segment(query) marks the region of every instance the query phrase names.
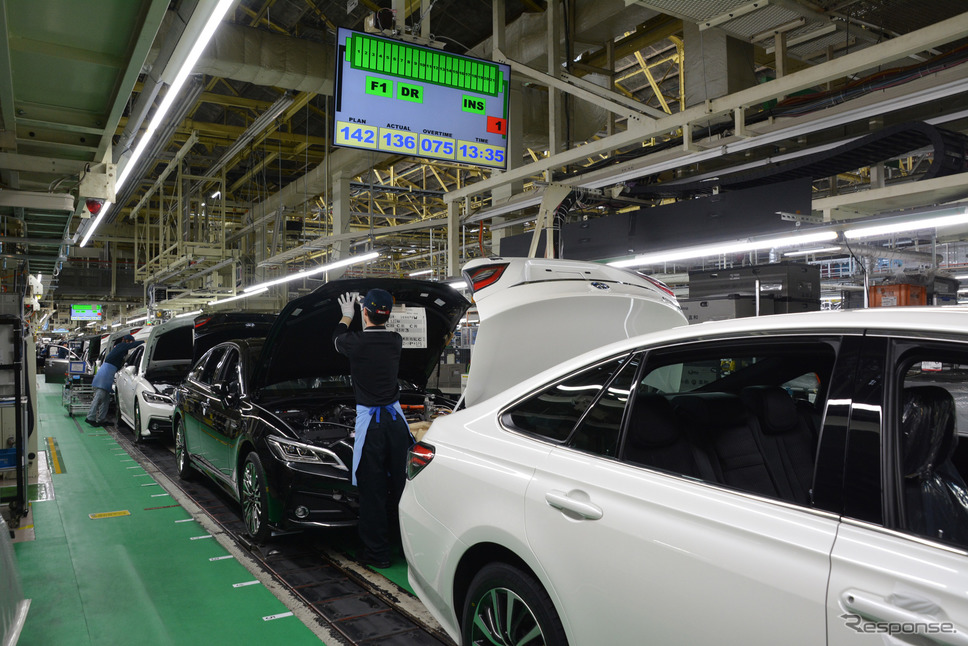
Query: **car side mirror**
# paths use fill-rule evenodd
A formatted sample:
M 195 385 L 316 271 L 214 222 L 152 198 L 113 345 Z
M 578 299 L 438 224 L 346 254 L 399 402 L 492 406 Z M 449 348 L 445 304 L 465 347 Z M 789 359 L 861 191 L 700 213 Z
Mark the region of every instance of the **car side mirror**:
M 225 394 L 224 396 L 227 403 L 232 406 L 237 405 L 241 397 L 241 391 L 239 383 L 236 381 L 230 381 L 225 384 Z

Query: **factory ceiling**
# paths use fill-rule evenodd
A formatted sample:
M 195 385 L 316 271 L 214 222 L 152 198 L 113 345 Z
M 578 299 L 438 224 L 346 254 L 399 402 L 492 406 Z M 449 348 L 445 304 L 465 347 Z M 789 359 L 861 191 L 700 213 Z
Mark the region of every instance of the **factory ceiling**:
M 453 261 L 493 252 L 500 232 L 529 230 L 547 181 L 605 189 L 598 199 L 575 200 L 567 217 L 597 217 L 677 198 L 642 186 L 693 182 L 752 169 L 780 155 L 809 155 L 905 121 L 924 120 L 955 133 L 966 132 L 964 39 L 950 34 L 968 32 L 968 15 L 961 0 L 936 0 L 930 4 L 884 0 L 568 0 L 553 21 L 560 31 L 558 64 L 548 67 L 548 4 L 543 0 L 397 0 L 392 4 L 405 33 L 427 33 L 445 52 L 508 59 L 567 85 L 596 86 L 611 104 L 563 94 L 539 74 L 513 72 L 521 105 L 506 187 L 498 172 L 483 167 L 333 147 L 335 29 L 364 31 L 390 0 L 240 0 L 232 5 L 139 161 L 126 163 L 171 83 L 173 69 L 197 37 L 196 14 L 212 8 L 213 0 L 0 0 L 0 213 L 3 217 L 2 258 L 9 273 L 26 261 L 32 274 L 41 273 L 54 296 L 144 303 L 156 297 L 147 287 L 164 287 L 173 309 L 190 307 L 254 281 L 318 265 L 336 255 L 379 248 L 383 256 L 366 272 L 399 275 L 431 267 L 440 279 L 453 274 Z M 912 182 L 930 165 L 932 150 L 927 146 L 894 154 L 885 172 L 869 162 L 814 181 L 815 209 L 828 217 L 866 215 L 905 201 L 909 188 L 872 200 L 856 196 Z M 771 100 L 725 105 L 728 97 L 754 93 L 809 70 L 830 71 Z M 944 182 L 944 201 L 968 197 L 963 176 Z M 347 202 L 349 221 L 336 231 L 335 196 Z M 504 8 L 505 34 L 494 38 L 494 6 Z M 549 95 L 560 105 L 558 126 L 549 129 Z M 859 60 L 863 51 L 890 52 L 889 62 Z M 96 229 L 98 200 L 112 203 Z M 881 111 L 868 106 L 897 101 Z M 724 56 L 712 53 L 719 38 Z

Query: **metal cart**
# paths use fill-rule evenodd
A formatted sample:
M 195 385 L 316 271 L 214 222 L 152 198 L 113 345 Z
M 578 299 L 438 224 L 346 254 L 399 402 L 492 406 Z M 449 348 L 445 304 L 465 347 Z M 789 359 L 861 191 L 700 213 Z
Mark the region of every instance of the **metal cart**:
M 72 417 L 76 413 L 80 412 L 86 414 L 89 410 L 92 402 L 94 391 L 92 385 L 93 375 L 86 374 L 86 366 L 84 361 L 71 361 L 66 381 L 63 388 L 62 402 L 67 410 L 68 415 Z

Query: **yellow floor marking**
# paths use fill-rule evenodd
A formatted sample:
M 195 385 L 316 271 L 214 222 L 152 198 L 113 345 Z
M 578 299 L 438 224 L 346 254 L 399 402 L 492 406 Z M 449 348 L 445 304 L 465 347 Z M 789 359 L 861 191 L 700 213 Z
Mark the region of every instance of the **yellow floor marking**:
M 47 437 L 46 440 L 50 454 L 51 461 L 54 469 L 54 473 L 59 474 L 63 473 L 63 471 L 56 448 L 56 442 L 53 437 Z
M 89 518 L 94 519 L 113 518 L 111 517 L 129 516 L 130 512 L 127 510 L 119 510 L 121 511 L 106 512 L 89 514 Z

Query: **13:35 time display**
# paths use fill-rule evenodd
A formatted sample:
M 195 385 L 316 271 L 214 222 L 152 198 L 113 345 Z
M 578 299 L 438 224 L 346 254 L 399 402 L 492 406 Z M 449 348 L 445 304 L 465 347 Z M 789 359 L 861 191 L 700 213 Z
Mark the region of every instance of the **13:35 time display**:
M 471 163 L 498 166 L 503 166 L 505 162 L 505 152 L 503 148 L 487 145 L 489 144 L 475 143 L 459 140 L 457 148 L 456 160 Z

